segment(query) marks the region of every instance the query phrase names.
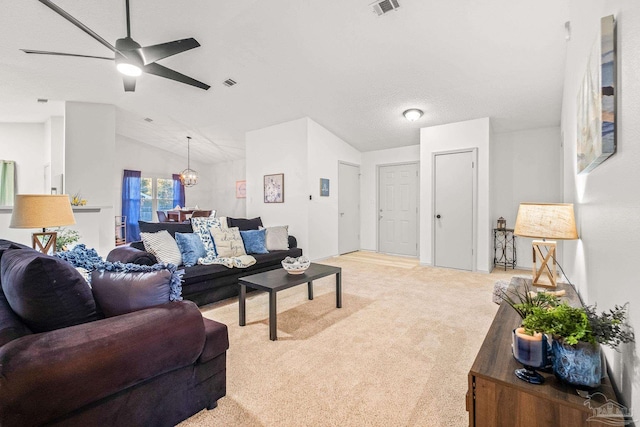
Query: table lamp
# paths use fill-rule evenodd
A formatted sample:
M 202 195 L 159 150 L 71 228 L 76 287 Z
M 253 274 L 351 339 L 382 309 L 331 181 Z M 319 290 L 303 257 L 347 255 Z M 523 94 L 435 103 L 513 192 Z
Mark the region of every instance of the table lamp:
M 557 240 L 574 240 L 578 238 L 575 222 L 573 204 L 549 203 L 520 203 L 514 231 L 515 236 L 529 237 L 543 240 L 533 240 L 532 244 L 533 260 L 533 286 L 557 287 L 556 254 Z M 546 248 L 546 255 L 541 249 Z M 538 261 L 541 262 L 538 268 Z
M 41 252 L 47 254 L 52 248 L 55 251 L 57 232 L 46 232 L 46 228 L 51 227 L 57 227 L 75 224 L 75 219 L 72 210 L 68 195 L 24 194 L 15 196 L 13 210 L 10 224 L 10 228 L 42 228 L 42 232 L 36 232 L 32 234 L 32 247 Z

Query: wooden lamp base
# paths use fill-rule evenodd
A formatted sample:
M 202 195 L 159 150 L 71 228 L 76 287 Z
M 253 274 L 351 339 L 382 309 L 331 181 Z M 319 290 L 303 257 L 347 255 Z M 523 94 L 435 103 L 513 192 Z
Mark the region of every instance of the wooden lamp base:
M 557 241 L 533 240 L 532 244 L 533 256 L 533 280 L 532 285 L 537 286 L 553 288 L 557 287 L 556 253 Z M 546 256 L 542 249 L 542 248 L 546 248 Z M 538 263 L 540 260 L 540 265 L 538 268 Z
M 32 233 L 32 248 L 47 255 L 50 251 L 55 252 L 56 244 L 57 232 L 41 232 L 37 233 Z

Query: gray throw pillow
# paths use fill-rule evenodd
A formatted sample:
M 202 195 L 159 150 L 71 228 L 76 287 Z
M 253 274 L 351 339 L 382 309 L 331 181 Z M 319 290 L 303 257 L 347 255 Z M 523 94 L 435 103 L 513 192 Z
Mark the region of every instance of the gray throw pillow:
M 268 251 L 283 250 L 289 250 L 288 239 L 288 225 L 283 226 L 267 227 L 266 230 L 266 247 Z

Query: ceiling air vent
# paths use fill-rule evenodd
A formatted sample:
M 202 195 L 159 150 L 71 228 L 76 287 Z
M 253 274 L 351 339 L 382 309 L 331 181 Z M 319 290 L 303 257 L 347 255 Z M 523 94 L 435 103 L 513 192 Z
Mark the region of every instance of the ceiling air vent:
M 379 16 L 387 13 L 398 8 L 399 8 L 399 4 L 397 0 L 380 0 L 375 2 L 370 5 L 375 13 Z
M 143 121 L 149 122 L 149 123 L 153 122 L 153 119 L 152 119 L 148 117 L 147 117 L 143 119 L 145 120 Z
M 230 78 L 226 80 L 222 83 L 226 86 L 229 87 L 233 86 L 237 84 L 237 82 Z

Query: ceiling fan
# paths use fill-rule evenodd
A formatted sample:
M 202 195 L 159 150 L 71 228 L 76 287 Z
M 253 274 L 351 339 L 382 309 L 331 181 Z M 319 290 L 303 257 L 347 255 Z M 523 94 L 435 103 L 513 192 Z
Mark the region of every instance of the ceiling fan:
M 115 53 L 115 58 L 58 52 L 42 51 L 26 49 L 20 49 L 29 54 L 40 54 L 102 59 L 114 61 L 119 72 L 123 74 L 124 90 L 130 92 L 135 91 L 136 79 L 142 72 L 162 77 L 207 90 L 211 87 L 204 83 L 161 65 L 155 61 L 201 46 L 193 37 L 150 46 L 143 47 L 131 38 L 129 6 L 129 0 L 126 0 L 126 14 L 127 36 L 116 40 L 115 47 L 96 33 L 50 0 L 38 0 L 53 10 Z

